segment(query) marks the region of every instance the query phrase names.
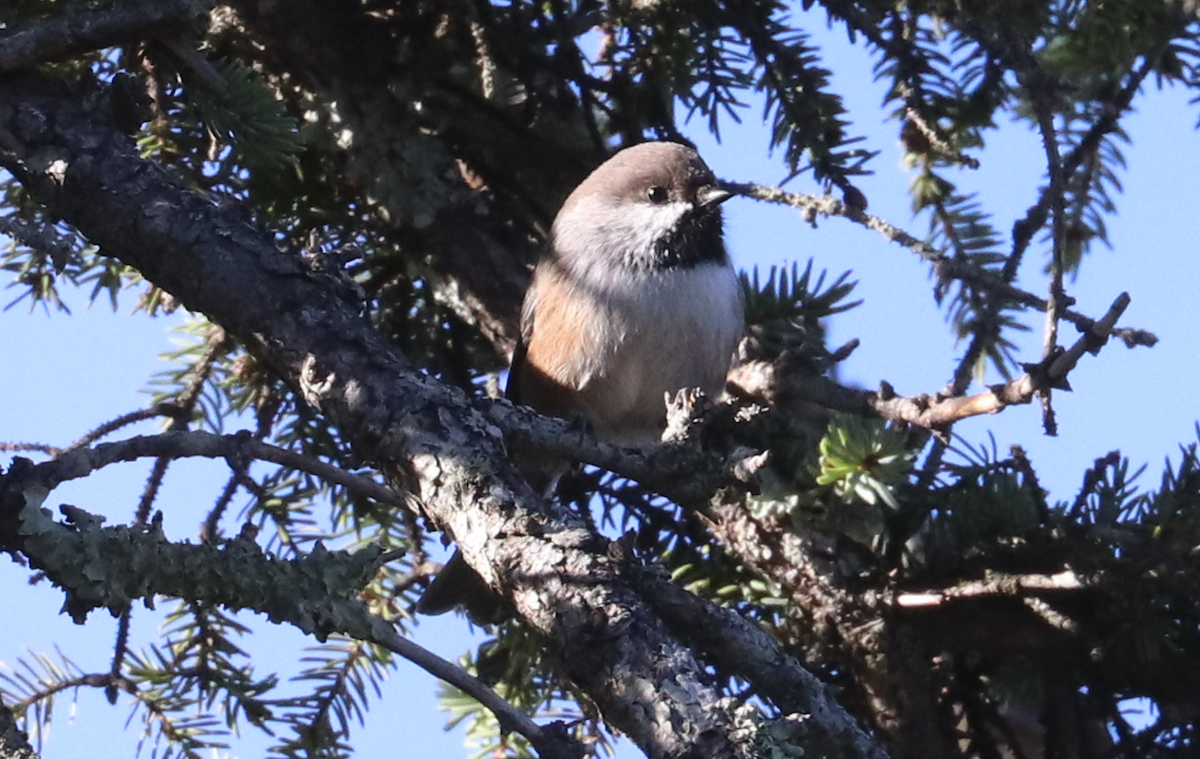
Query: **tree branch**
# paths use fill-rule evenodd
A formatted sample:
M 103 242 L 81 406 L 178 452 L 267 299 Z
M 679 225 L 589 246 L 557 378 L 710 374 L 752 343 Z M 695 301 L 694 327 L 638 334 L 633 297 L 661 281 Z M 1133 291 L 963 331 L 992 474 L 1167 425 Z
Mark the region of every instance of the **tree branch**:
M 68 525 L 55 521 L 41 504 L 54 485 L 62 481 L 62 460 L 33 465 L 22 463 L 0 478 L 0 522 L 10 524 L 0 535 L 19 535 L 18 540 L 0 540 L 0 549 L 22 553 L 67 594 L 65 609 L 78 624 L 95 608 L 106 608 L 116 615 L 126 614 L 135 598 L 150 603 L 159 595 L 219 604 L 229 609 L 259 612 L 278 624 L 290 624 L 322 640 L 337 632 L 381 645 L 472 696 L 494 712 L 505 728 L 525 735 L 544 758 L 573 759 L 582 755 L 584 750 L 562 732 L 540 727 L 484 684 L 455 665 L 400 637 L 389 622 L 371 613 L 358 595 L 383 563 L 399 557 L 376 546 L 354 553 L 326 551 L 320 544 L 308 554 L 284 561 L 265 554 L 254 542 L 240 537 L 221 546 L 170 543 L 158 525 L 102 528 L 103 518 L 63 505 Z M 177 444 L 183 440 L 222 439 L 203 433 L 170 433 L 162 436 L 99 446 L 110 451 L 136 448 L 140 443 Z M 108 688 L 111 674 L 86 683 Z M 77 460 L 90 451 L 82 449 L 65 455 Z M 82 469 L 67 463 L 66 469 L 75 474 Z
M 164 402 L 149 408 L 141 409 L 121 415 L 104 423 L 96 428 L 88 432 L 65 449 L 55 449 L 52 455 L 56 457 L 67 451 L 83 448 L 121 428 L 139 422 L 158 417 L 178 418 L 180 410 L 174 403 Z
M 1085 352 L 1097 353 L 1113 331 L 1113 326 L 1130 303 L 1129 294 L 1122 293 L 1099 322 L 1095 322 L 1069 349 L 1057 352 L 1035 365 L 1027 365 L 1028 372 L 1008 382 L 989 387 L 985 392 L 972 396 L 897 396 L 886 382 L 878 392 L 846 388 L 824 377 L 788 371 L 786 364 L 758 361 L 749 362 L 733 369 L 728 382 L 743 396 L 781 407 L 795 401 L 816 403 L 830 409 L 859 414 L 874 413 L 886 419 L 936 430 L 954 422 L 974 416 L 997 413 L 1007 406 L 1029 403 L 1040 388 L 1066 387 L 1067 376 Z
M 994 293 L 1014 303 L 1045 312 L 1048 307 L 1047 300 L 1013 286 L 1000 277 L 962 260 L 950 256 L 886 221 L 831 196 L 820 196 L 787 192 L 777 188 L 748 183 L 726 182 L 728 187 L 747 197 L 766 202 L 790 206 L 801 210 L 810 222 L 818 215 L 829 217 L 842 217 L 881 234 L 890 241 L 906 247 L 934 266 L 938 280 L 959 280 L 974 287 Z M 1156 345 L 1158 338 L 1145 330 L 1133 328 L 1114 328 L 1111 334 L 1122 339 L 1128 347 Z M 1094 320 L 1075 311 L 1064 309 L 1059 316 L 1082 330 L 1090 327 Z
M 1130 72 L 1130 77 L 1121 90 L 1107 103 L 1102 115 L 1092 126 L 1062 163 L 1062 176 L 1070 176 L 1091 156 L 1097 151 L 1103 138 L 1116 129 L 1120 119 L 1130 107 L 1133 99 L 1147 76 L 1154 70 L 1157 56 L 1147 54 L 1140 69 Z M 1053 197 L 1052 185 L 1048 184 L 1043 190 L 1036 203 L 1027 210 L 1025 217 L 1013 225 L 1013 248 L 1008 259 L 1014 264 L 1006 267 L 1010 281 L 1016 274 L 1015 266 L 1022 260 L 1025 251 L 1035 234 L 1046 223 Z
M 413 643 L 392 630 L 386 638 L 372 641 L 405 658 L 434 676 L 455 687 L 474 698 L 496 715 L 502 731 L 518 733 L 528 739 L 540 756 L 546 759 L 578 759 L 587 753 L 583 746 L 568 736 L 565 728 L 559 721 L 546 726 L 537 725 L 528 715 L 512 706 L 487 685 L 458 666 Z
M 386 504 L 401 506 L 404 500 L 396 492 L 381 484 L 328 463 L 251 438 L 248 432 L 222 436 L 199 431 L 175 431 L 153 436 L 139 436 L 122 441 L 102 444 L 87 448 L 74 448 L 63 453 L 53 460 L 40 465 L 47 486 L 53 488 L 65 481 L 85 477 L 97 470 L 114 463 L 131 461 L 146 457 L 186 458 L 190 457 L 223 458 L 235 461 L 255 459 L 274 463 L 308 473 L 343 487 L 350 491 Z
M 140 2 L 119 2 L 110 7 L 98 10 L 87 9 L 52 15 L 0 34 L 0 71 L 11 71 L 40 63 L 64 59 L 83 53 L 118 45 L 183 24 L 205 12 L 213 5 L 212 0 L 149 0 Z
M 985 596 L 1020 595 L 1031 592 L 1048 591 L 1070 591 L 1085 588 L 1090 584 L 1070 569 L 1051 575 L 1032 574 L 1020 575 L 992 575 L 983 580 L 966 582 L 936 591 L 904 592 L 897 594 L 894 603 L 900 607 L 922 607 L 937 606 L 953 599 L 964 598 L 976 598 Z
M 704 651 L 720 666 L 724 673 L 743 677 L 755 686 L 756 691 L 787 712 L 820 715 L 807 728 L 811 735 L 805 747 L 819 755 L 838 755 L 838 746 L 848 743 L 854 746 L 857 755 L 881 759 L 887 754 L 876 746 L 834 698 L 832 689 L 802 667 L 798 661 L 784 651 L 777 640 L 764 630 L 731 611 L 690 593 L 652 571 L 644 571 L 640 590 L 675 633 Z

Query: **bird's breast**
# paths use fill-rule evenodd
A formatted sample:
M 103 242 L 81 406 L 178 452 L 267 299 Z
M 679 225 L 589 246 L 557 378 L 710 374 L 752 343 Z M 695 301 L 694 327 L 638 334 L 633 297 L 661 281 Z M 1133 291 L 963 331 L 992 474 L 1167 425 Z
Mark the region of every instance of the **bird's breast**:
M 532 369 L 546 376 L 566 394 L 568 411 L 581 412 L 602 435 L 621 443 L 642 444 L 658 438 L 665 420 L 664 393 L 695 386 L 712 395 L 721 391 L 733 352 L 742 331 L 742 310 L 736 276 L 730 265 L 707 264 L 690 268 L 659 271 L 619 271 L 599 281 L 570 282 L 571 297 L 534 304 L 534 318 L 527 359 Z M 522 400 L 538 408 L 536 397 Z M 545 409 L 549 413 L 563 413 L 562 409 Z M 564 292 L 556 287 L 547 290 Z

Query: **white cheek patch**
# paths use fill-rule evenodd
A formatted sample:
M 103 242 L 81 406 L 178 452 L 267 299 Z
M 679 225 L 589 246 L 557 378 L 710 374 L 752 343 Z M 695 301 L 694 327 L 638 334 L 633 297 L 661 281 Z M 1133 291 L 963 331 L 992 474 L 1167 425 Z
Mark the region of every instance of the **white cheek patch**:
M 624 265 L 635 267 L 646 266 L 654 262 L 658 254 L 657 247 L 665 231 L 675 228 L 692 207 L 689 203 L 677 202 L 654 204 L 647 202 L 633 203 L 631 209 L 605 230 L 608 239 L 616 238 L 621 240 L 620 250 L 625 251 Z
M 583 276 L 603 289 L 605 281 L 611 279 L 613 264 L 636 268 L 651 268 L 658 256 L 657 246 L 665 231 L 673 229 L 692 208 L 691 203 L 675 202 L 658 204 L 643 201 L 622 206 L 619 211 L 610 206 L 596 202 L 592 208 L 576 207 L 576 214 L 582 218 L 605 219 L 604 223 L 569 230 L 574 244 L 578 246 L 570 257 L 572 266 Z

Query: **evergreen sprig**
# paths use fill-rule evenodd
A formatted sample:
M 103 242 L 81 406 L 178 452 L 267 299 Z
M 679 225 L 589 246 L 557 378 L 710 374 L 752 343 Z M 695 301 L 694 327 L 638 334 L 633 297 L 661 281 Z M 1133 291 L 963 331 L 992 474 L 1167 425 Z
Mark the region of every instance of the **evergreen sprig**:
M 291 730 L 291 734 L 271 749 L 279 755 L 286 757 L 349 757 L 353 749 L 348 742 L 353 723 L 363 724 L 372 694 L 377 699 L 380 695 L 380 684 L 396 666 L 391 654 L 375 646 L 351 640 L 331 639 L 328 643 L 309 649 L 310 653 L 301 660 L 310 664 L 294 681 L 311 687 L 311 691 L 298 696 L 273 700 L 270 705 L 274 713 L 272 721 Z
M 464 656 L 459 663 L 467 671 L 488 683 L 503 697 L 517 708 L 539 720 L 556 720 L 565 724 L 578 740 L 591 747 L 598 754 L 613 755 L 615 738 L 605 727 L 594 706 L 584 694 L 561 677 L 553 663 L 547 660 L 545 648 L 534 634 L 522 625 L 506 624 L 499 629 L 496 635 L 480 644 L 473 655 Z M 477 702 L 451 686 L 442 684 L 438 694 L 442 709 L 449 714 L 448 730 L 466 721 L 468 749 L 475 749 L 471 759 L 502 757 L 516 759 L 534 759 L 535 755 L 528 742 L 520 734 L 504 732 L 495 715 Z
M 205 124 L 212 138 L 220 144 L 234 148 L 247 169 L 254 173 L 275 171 L 297 165 L 296 155 L 302 147 L 296 122 L 277 97 L 274 89 L 266 84 L 258 74 L 235 61 L 218 61 L 214 68 L 220 80 L 220 86 L 212 89 L 201 86 L 192 87 L 190 93 L 200 121 Z

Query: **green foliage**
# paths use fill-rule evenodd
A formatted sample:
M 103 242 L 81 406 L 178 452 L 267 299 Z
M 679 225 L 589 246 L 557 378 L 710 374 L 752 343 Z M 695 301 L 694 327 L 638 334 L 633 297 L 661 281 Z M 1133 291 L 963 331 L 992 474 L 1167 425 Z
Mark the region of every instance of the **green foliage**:
M 540 721 L 556 720 L 565 724 L 572 735 L 599 755 L 612 756 L 614 752 L 614 737 L 599 718 L 596 708 L 584 694 L 557 675 L 556 669 L 546 657 L 546 649 L 542 642 L 524 626 L 509 623 L 502 626 L 494 637 L 480 644 L 474 657 L 464 656 L 459 663 L 465 670 L 491 685 L 500 696 L 523 712 Z M 443 709 L 450 715 L 447 730 L 467 720 L 467 746 L 475 752 L 469 755 L 475 759 L 497 758 L 530 759 L 536 756 L 525 738 L 517 734 L 504 732 L 494 714 L 452 686 L 444 684 L 439 687 L 439 699 Z
M 221 86 L 211 88 L 200 86 L 193 90 L 196 118 L 206 126 L 213 140 L 236 150 L 247 170 L 255 174 L 297 167 L 296 153 L 302 148 L 296 123 L 288 113 L 272 88 L 251 70 L 234 61 L 222 61 L 215 68 Z
M 728 556 L 721 556 L 720 548 L 710 545 L 697 545 L 676 540 L 673 551 L 668 550 L 661 554 L 659 559 L 663 565 L 672 568 L 671 578 L 690 592 L 709 598 L 725 606 L 748 601 L 765 604 L 783 602 L 778 593 L 772 598 L 764 597 L 755 586 L 760 582 L 753 572 Z M 679 553 L 686 553 L 691 561 L 681 561 Z
M 273 719 L 292 730 L 293 734 L 271 749 L 281 757 L 349 757 L 353 748 L 348 742 L 353 721 L 363 724 L 371 693 L 379 697 L 379 683 L 395 666 L 389 652 L 353 640 L 340 640 L 310 649 L 311 654 L 302 660 L 311 665 L 295 679 L 311 689 L 304 695 L 276 700 L 270 705 L 281 713 Z
M 16 716 L 25 718 L 25 729 L 40 747 L 44 735 L 48 732 L 60 695 L 68 690 L 75 694 L 87 684 L 82 678 L 83 672 L 70 658 L 56 649 L 56 656 L 52 658 L 49 654 L 32 652 L 25 657 L 19 658 L 12 666 L 6 663 L 0 666 L 0 698 Z
M 854 289 L 856 282 L 847 282 L 851 272 L 844 272 L 826 289 L 822 291 L 826 274 L 823 270 L 813 283 L 813 260 L 809 259 L 803 272 L 799 272 L 797 263 L 793 262 L 791 268 L 771 266 L 765 282 L 761 282 L 758 268 L 754 267 L 750 273 L 740 272 L 739 279 L 746 310 L 747 324 L 756 325 L 774 320 L 800 318 L 811 323 L 851 309 L 862 302 L 841 303 Z
M 739 275 L 749 334 L 753 338 L 746 348 L 751 357 L 775 359 L 782 357 L 808 368 L 812 373 L 821 374 L 833 367 L 834 357 L 826 344 L 823 320 L 856 307 L 861 301 L 845 302 L 857 283 L 849 280 L 851 272 L 844 272 L 825 288 L 826 271 L 813 277 L 813 262 L 810 258 L 802 273 L 794 261 L 790 268 L 771 266 L 765 281 L 761 281 L 757 266 L 749 273 L 743 271 Z
M 0 233 L 5 236 L 4 252 L 0 256 L 0 269 L 13 275 L 7 287 L 19 293 L 5 305 L 5 310 L 27 299 L 31 310 L 39 304 L 47 311 L 51 308 L 70 314 L 70 308 L 62 298 L 59 289 L 60 280 L 64 280 L 74 287 L 91 286 L 88 302 L 93 302 L 104 293 L 115 312 L 120 291 L 138 279 L 136 272 L 121 263 L 100 255 L 94 246 L 89 245 L 75 232 L 50 224 L 42 212 L 35 210 L 22 211 L 18 209 L 8 216 L 0 218 Z M 10 208 L 20 205 L 23 192 L 15 181 L 9 178 L 0 182 L 3 193 L 2 203 Z
M 1092 469 L 1083 489 L 1094 491 L 1095 495 L 1090 497 L 1083 508 L 1087 518 L 1099 520 L 1102 513 L 1117 511 L 1122 520 L 1152 524 L 1155 537 L 1166 540 L 1188 542 L 1200 533 L 1200 443 L 1193 442 L 1180 448 L 1181 457 L 1178 466 L 1174 466 L 1168 460 L 1157 492 L 1133 498 L 1132 482 L 1141 474 L 1142 469 L 1128 475 L 1128 461 L 1121 458 L 1118 464 L 1101 469 L 1098 475 Z M 1200 423 L 1196 428 L 1196 435 L 1200 440 Z M 1097 483 L 1089 489 L 1090 482 Z
M 1039 526 L 1038 502 L 1013 472 L 1001 467 L 987 467 L 968 477 L 966 472 L 951 486 L 935 491 L 926 501 L 932 512 L 922 528 L 917 541 L 910 545 L 910 560 L 918 561 L 926 566 L 944 566 L 976 551 L 984 551 L 1030 534 Z
M 818 485 L 832 487 L 834 493 L 845 502 L 860 501 L 869 505 L 881 504 L 891 509 L 900 508 L 893 490 L 905 481 L 914 455 L 908 450 L 906 436 L 901 432 L 878 421 L 836 414 L 820 444 L 820 472 L 815 479 Z
M 783 146 L 786 163 L 795 173 L 811 166 L 816 181 L 825 181 L 844 190 L 849 189 L 851 177 L 868 173 L 863 166 L 879 152 L 845 148 L 862 138 L 849 138 L 845 133 L 847 123 L 841 118 L 845 111 L 840 97 L 828 93 L 830 72 L 820 67 L 817 50 L 807 44 L 808 36 L 792 28 L 781 3 L 761 5 L 742 3 L 736 12 L 735 23 L 746 37 L 757 65 L 756 90 L 765 95 L 764 115 L 772 125 L 771 148 Z
M 873 551 L 883 551 L 889 539 L 889 524 L 905 506 L 897 493 L 906 487 L 915 455 L 909 435 L 881 421 L 844 414 L 833 414 L 814 454 L 797 457 L 794 471 L 784 471 L 779 465 L 765 471 L 760 494 L 749 497 L 747 504 L 753 515 L 759 520 L 785 520 L 793 530 L 801 534 L 817 531 L 845 537 Z M 769 606 L 779 602 L 768 595 L 756 599 Z
M 846 190 L 852 177 L 868 173 L 863 166 L 876 152 L 848 148 L 861 139 L 848 137 L 841 98 L 830 92 L 829 72 L 820 66 L 817 50 L 808 44 L 808 36 L 794 27 L 784 2 L 738 2 L 688 7 L 685 13 L 672 2 L 627 5 L 628 13 L 616 16 L 618 37 L 612 41 L 608 56 L 619 65 L 618 76 L 627 78 L 628 102 L 617 102 L 623 120 L 636 113 L 635 127 L 651 127 L 655 121 L 670 121 L 670 101 L 676 97 L 689 112 L 704 115 L 711 131 L 719 136 L 722 113 L 739 122 L 742 100 L 751 92 L 760 93 L 764 100 L 764 118 L 772 124 L 771 148 L 782 147 L 785 161 L 793 173 L 812 169 L 815 179 Z
M 1123 0 L 1103 3 L 1081 3 L 1059 12 L 1053 20 L 1054 36 L 1050 44 L 1039 52 L 1039 61 L 1048 72 L 1090 96 L 1104 96 L 1102 90 L 1135 65 L 1140 57 L 1149 55 L 1165 75 L 1175 73 L 1175 63 L 1169 56 L 1167 43 L 1188 21 L 1182 9 L 1172 3 L 1143 3 Z
M 242 719 L 260 726 L 270 713 L 261 698 L 277 685 L 274 675 L 256 681 L 253 667 L 235 641 L 249 632 L 248 628 L 220 610 L 205 604 L 179 604 L 168 617 L 162 643 L 131 655 L 121 674 L 120 691 L 132 695 L 134 716 L 140 716 L 144 725 L 142 744 L 151 743 L 152 754 L 164 756 L 200 756 L 214 749 L 229 748 L 226 742 Z M 114 697 L 119 688 L 115 683 L 111 691 Z M 224 715 L 223 721 L 214 712 Z

